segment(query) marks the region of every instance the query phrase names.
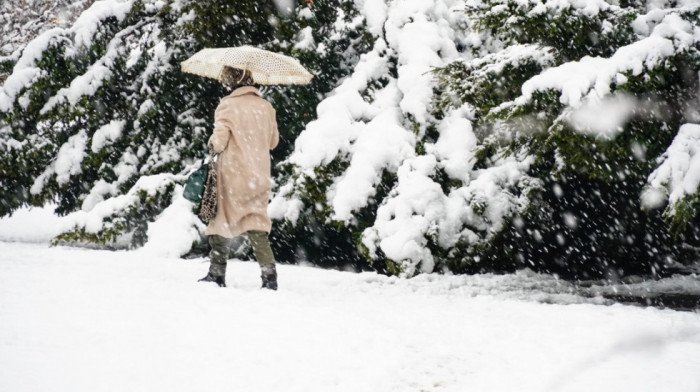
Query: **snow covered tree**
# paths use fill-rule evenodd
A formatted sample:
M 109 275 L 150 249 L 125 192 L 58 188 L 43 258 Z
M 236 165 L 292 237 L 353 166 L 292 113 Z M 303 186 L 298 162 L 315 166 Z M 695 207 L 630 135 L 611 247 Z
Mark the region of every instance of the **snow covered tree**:
M 277 107 L 282 134 L 288 143 L 311 117 L 320 96 L 349 69 L 363 40 L 360 20 L 355 20 L 352 5 L 332 1 L 313 6 L 304 2 L 285 2 L 287 9 L 281 9 L 273 2 L 245 1 L 197 1 L 106 0 L 94 2 L 71 26 L 46 31 L 20 49 L 11 62 L 11 70 L 0 91 L 0 201 L 0 215 L 8 214 L 23 204 L 42 205 L 55 202 L 57 214 L 68 214 L 75 225 L 55 241 L 111 247 L 149 246 L 156 249 L 160 243 L 176 242 L 172 254 L 186 254 L 198 240 L 203 226 L 180 196 L 182 182 L 204 154 L 215 107 L 225 92 L 220 83 L 180 72 L 179 63 L 206 46 L 257 45 L 315 61 L 309 67 L 318 77 L 311 85 L 292 88 L 272 86 L 265 91 Z M 157 230 L 168 222 L 172 223 L 169 230 Z
M 316 74 L 312 86 L 264 88 L 277 110 L 283 141 L 274 155 L 278 175 L 270 213 L 278 221 L 271 236 L 281 260 L 303 256 L 318 264 L 342 266 L 343 261 L 407 277 L 423 272 L 475 272 L 529 267 L 577 278 L 653 273 L 697 255 L 683 253 L 700 245 L 698 229 L 698 132 L 699 6 L 693 1 L 468 0 L 304 1 L 105 0 L 96 2 L 70 26 L 48 30 L 0 61 L 0 76 L 7 77 L 0 92 L 0 215 L 26 204 L 56 203 L 58 213 L 68 214 L 75 225 L 56 240 L 114 247 L 178 243 L 174 255 L 186 254 L 199 239 L 202 225 L 179 194 L 184 179 L 203 152 L 214 108 L 224 92 L 218 83 L 179 72 L 178 63 L 204 47 L 250 44 L 294 55 Z
M 13 56 L 15 52 L 41 33 L 55 27 L 65 27 L 71 24 L 80 13 L 92 4 L 94 0 L 82 0 L 78 1 L 66 0 L 4 0 L 0 6 L 0 22 L 2 26 L 0 40 L 0 63 L 7 57 Z
M 655 272 L 682 258 L 682 239 L 673 238 L 659 212 L 642 208 L 639 197 L 662 155 L 683 123 L 696 122 L 697 92 L 697 5 L 692 2 L 637 2 L 514 0 L 468 1 L 443 0 L 412 2 L 397 0 L 363 5 L 370 32 L 377 37 L 373 48 L 361 58 L 353 74 L 318 106 L 319 119 L 310 123 L 297 140 L 294 153 L 286 160 L 292 179 L 282 185 L 271 207 L 274 216 L 292 223 L 314 216 L 317 222 L 352 233 L 356 246 L 380 269 L 403 276 L 436 271 L 469 272 L 512 269 L 529 266 L 575 278 L 604 277 Z M 656 184 L 667 187 L 670 169 L 659 169 Z M 693 139 L 693 128 L 685 127 L 684 140 Z
M 296 141 L 295 150 L 285 162 L 291 174 L 290 180 L 281 185 L 270 209 L 272 216 L 304 227 L 310 218 L 330 231 L 335 227 L 340 236 L 352 237 L 356 247 L 371 261 L 376 269 L 410 277 L 416 273 L 459 269 L 464 257 L 480 258 L 477 248 L 487 243 L 507 224 L 508 214 L 528 206 L 528 194 L 539 185 L 522 175 L 529 162 L 512 159 L 495 161 L 487 167 L 475 167 L 472 159 L 477 140 L 471 128 L 473 108 L 465 106 L 440 110 L 436 108 L 434 96 L 435 81 L 430 71 L 462 57 L 470 40 L 465 17 L 457 12 L 464 6 L 462 1 L 436 0 L 420 2 L 394 1 L 364 3 L 360 11 L 368 17 L 368 31 L 376 37 L 373 47 L 362 56 L 352 75 L 345 79 L 318 107 L 319 118 L 309 124 Z
M 515 156 L 525 153 L 534 160 L 527 173 L 543 184 L 527 214 L 517 217 L 517 223 L 506 231 L 501 256 L 514 256 L 543 269 L 578 278 L 611 277 L 633 273 L 655 273 L 689 256 L 682 253 L 683 242 L 698 242 L 697 233 L 681 238 L 672 236 L 658 211 L 643 208 L 639 198 L 656 163 L 685 122 L 698 122 L 698 65 L 700 60 L 697 36 L 698 5 L 690 3 L 665 4 L 665 9 L 632 1 L 621 7 L 604 1 L 503 1 L 469 2 L 467 13 L 486 42 L 492 42 L 495 53 L 469 62 L 456 62 L 438 72 L 443 89 L 439 102 L 446 107 L 467 103 L 477 108 L 477 130 L 483 141 L 478 156 L 487 161 L 495 155 Z

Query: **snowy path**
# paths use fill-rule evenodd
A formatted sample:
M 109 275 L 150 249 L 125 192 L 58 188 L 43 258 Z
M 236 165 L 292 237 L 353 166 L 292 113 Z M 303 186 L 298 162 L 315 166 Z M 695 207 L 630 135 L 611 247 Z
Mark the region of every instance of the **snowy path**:
M 310 392 L 315 391 L 381 392 L 390 391 L 528 392 L 571 391 L 700 392 L 700 314 L 617 305 L 572 304 L 564 305 L 541 304 L 532 299 L 579 302 L 574 296 L 553 297 L 527 288 L 532 277 L 422 277 L 409 281 L 368 274 L 356 274 L 293 266 L 280 266 L 280 292 L 259 291 L 258 265 L 250 262 L 230 262 L 228 289 L 194 281 L 206 273 L 207 265 L 200 260 L 146 259 L 141 253 L 97 251 L 0 242 L 0 391 L 256 391 Z

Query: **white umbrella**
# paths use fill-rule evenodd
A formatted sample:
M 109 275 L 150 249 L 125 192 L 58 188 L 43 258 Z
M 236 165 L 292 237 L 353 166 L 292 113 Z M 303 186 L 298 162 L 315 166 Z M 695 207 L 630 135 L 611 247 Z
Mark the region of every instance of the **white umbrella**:
M 248 46 L 243 46 L 232 48 L 208 48 L 200 51 L 185 61 L 181 63 L 181 71 L 220 80 L 226 66 L 249 71 L 255 83 L 260 84 L 308 84 L 313 77 L 296 59 L 276 53 Z

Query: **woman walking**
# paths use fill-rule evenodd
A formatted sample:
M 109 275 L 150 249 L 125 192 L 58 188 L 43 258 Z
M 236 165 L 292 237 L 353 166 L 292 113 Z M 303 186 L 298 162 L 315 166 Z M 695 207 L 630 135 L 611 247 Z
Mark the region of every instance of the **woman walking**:
M 206 229 L 211 250 L 209 273 L 199 281 L 214 282 L 225 288 L 226 265 L 234 236 L 244 235 L 250 240 L 257 260 L 261 268 L 262 288 L 277 290 L 277 276 L 274 256 L 271 249 L 268 237 L 271 227 L 271 221 L 267 213 L 271 183 L 271 167 L 270 150 L 275 148 L 279 140 L 275 111 L 271 104 L 262 98 L 249 72 L 227 66 L 222 73 L 221 81 L 232 93 L 222 99 L 215 113 L 214 131 L 208 142 L 209 147 L 217 154 L 217 213 Z

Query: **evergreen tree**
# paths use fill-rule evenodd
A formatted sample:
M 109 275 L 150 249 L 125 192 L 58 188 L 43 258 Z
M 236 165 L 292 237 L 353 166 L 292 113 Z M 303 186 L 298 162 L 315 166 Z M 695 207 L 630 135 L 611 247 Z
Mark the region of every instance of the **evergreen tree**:
M 433 0 L 418 4 L 389 1 L 376 12 L 380 21 L 367 27 L 378 38 L 370 51 L 364 55 L 352 76 L 319 105 L 319 119 L 309 124 L 299 137 L 293 154 L 286 161 L 290 176 L 273 201 L 273 216 L 303 225 L 309 217 L 346 238 L 352 236 L 356 246 L 377 269 L 403 276 L 432 271 L 479 272 L 530 267 L 578 279 L 657 273 L 677 261 L 689 260 L 683 249 L 696 240 L 686 232 L 674 237 L 660 211 L 642 207 L 640 194 L 670 187 L 669 170 L 660 167 L 650 186 L 650 178 L 683 123 L 697 122 L 697 28 L 698 7 L 688 2 L 661 4 L 636 2 L 516 0 L 470 1 L 466 5 L 448 0 Z M 693 208 L 676 208 L 676 222 L 694 211 L 692 191 L 684 200 Z M 696 140 L 691 127 L 682 140 Z M 433 68 L 435 81 L 424 77 Z M 680 138 L 674 151 L 683 150 Z
M 8 60 L 2 57 L 13 58 L 18 50 L 41 33 L 55 27 L 65 27 L 71 24 L 80 13 L 92 4 L 93 0 L 82 0 L 78 1 L 64 0 L 4 0 L 0 5 L 0 23 L 2 35 L 0 35 L 0 64 Z M 4 80 L 3 73 L 0 69 L 0 80 Z
M 6 77 L 0 95 L 0 216 L 26 204 L 56 203 L 60 214 L 68 214 L 76 226 L 56 240 L 114 247 L 142 245 L 157 238 L 156 228 L 185 206 L 177 201 L 181 184 L 203 152 L 214 108 L 224 92 L 218 83 L 179 72 L 179 63 L 203 47 L 249 44 L 297 56 L 316 76 L 311 86 L 264 88 L 278 111 L 283 141 L 273 156 L 279 176 L 270 214 L 278 221 L 272 234 L 276 253 L 285 261 L 300 257 L 325 266 L 370 268 L 407 277 L 423 272 L 477 272 L 530 267 L 580 279 L 663 272 L 665 267 L 694 258 L 698 244 L 698 158 L 700 134 L 698 4 L 686 1 L 653 2 L 470 0 L 453 0 L 291 3 L 297 6 L 279 10 L 274 2 L 236 1 L 98 1 L 70 27 L 47 31 L 1 62 L 0 75 Z M 179 229 L 191 233 L 189 242 L 197 242 L 202 225 L 189 210 Z
M 491 250 L 497 257 L 525 261 L 540 269 L 576 278 L 611 277 L 637 273 L 658 273 L 676 261 L 693 260 L 682 251 L 684 242 L 698 242 L 697 234 L 680 237 L 671 234 L 659 211 L 644 209 L 639 198 L 647 185 L 647 179 L 683 123 L 699 120 L 692 110 L 697 104 L 698 76 L 699 47 L 691 32 L 697 29 L 698 7 L 682 6 L 675 8 L 653 9 L 647 15 L 642 4 L 631 2 L 619 7 L 602 1 L 581 3 L 565 2 L 496 0 L 470 3 L 466 13 L 475 20 L 473 27 L 504 47 L 500 53 L 511 60 L 500 66 L 494 61 L 457 62 L 438 71 L 443 89 L 439 100 L 445 106 L 467 103 L 477 108 L 478 131 L 483 141 L 478 156 L 487 162 L 494 154 L 511 155 L 525 151 L 536 160 L 528 173 L 543 184 L 526 214 L 516 217 L 518 224 L 507 229 Z M 508 55 L 524 45 L 535 45 L 529 57 Z
M 345 23 L 356 16 L 351 4 L 328 1 L 314 6 L 302 1 L 292 3 L 293 13 L 278 9 L 274 2 L 228 0 L 198 1 L 105 0 L 96 2 L 69 27 L 49 30 L 28 43 L 5 67 L 10 70 L 0 93 L 0 147 L 3 151 L 0 161 L 0 215 L 5 215 L 26 204 L 40 206 L 55 202 L 57 213 L 70 216 L 75 227 L 56 238 L 55 242 L 81 243 L 114 248 L 140 246 L 148 241 L 148 226 L 174 204 L 186 175 L 195 168 L 197 159 L 203 157 L 216 106 L 226 92 L 218 82 L 180 72 L 179 63 L 203 48 L 254 45 L 299 57 L 316 76 L 311 85 L 292 87 L 265 87 L 264 92 L 277 108 L 283 144 L 274 157 L 276 161 L 288 151 L 296 133 L 313 117 L 316 103 L 351 66 L 364 39 L 360 24 Z M 201 228 L 193 213 L 190 225 Z M 180 231 L 191 233 L 193 227 L 181 227 Z
M 378 270 L 402 276 L 450 269 L 461 256 L 454 253 L 459 249 L 473 250 L 489 241 L 507 222 L 508 215 L 527 206 L 528 194 L 539 185 L 521 175 L 529 164 L 513 159 L 495 161 L 487 167 L 474 167 L 471 150 L 476 140 L 470 125 L 473 110 L 465 106 L 438 108 L 433 91 L 436 85 L 429 70 L 447 64 L 463 55 L 471 39 L 465 29 L 467 20 L 456 12 L 464 5 L 460 1 L 432 0 L 424 2 L 389 1 L 384 4 L 365 4 L 364 12 L 374 14 L 367 30 L 377 38 L 370 50 L 362 56 L 353 73 L 318 106 L 319 119 L 309 124 L 296 141 L 295 150 L 285 162 L 291 174 L 289 180 L 282 185 L 271 206 L 272 216 L 303 227 L 311 220 L 325 233 L 335 232 L 335 238 L 354 242 L 355 248 Z M 480 257 L 475 250 L 473 259 Z

